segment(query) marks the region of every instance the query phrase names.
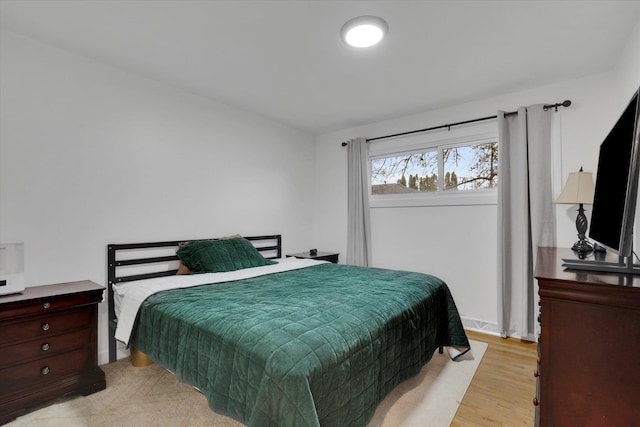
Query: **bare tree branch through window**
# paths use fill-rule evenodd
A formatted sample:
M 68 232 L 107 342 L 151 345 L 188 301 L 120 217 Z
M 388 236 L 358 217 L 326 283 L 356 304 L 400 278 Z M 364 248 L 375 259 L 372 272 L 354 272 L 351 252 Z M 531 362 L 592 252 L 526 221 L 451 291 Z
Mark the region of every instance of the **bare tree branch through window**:
M 420 192 L 471 190 L 496 187 L 498 183 L 498 142 L 489 142 L 465 146 L 445 147 L 417 153 L 406 154 L 375 159 L 371 159 L 371 185 L 373 194 L 386 194 Z M 439 158 L 442 158 L 442 170 L 439 170 Z

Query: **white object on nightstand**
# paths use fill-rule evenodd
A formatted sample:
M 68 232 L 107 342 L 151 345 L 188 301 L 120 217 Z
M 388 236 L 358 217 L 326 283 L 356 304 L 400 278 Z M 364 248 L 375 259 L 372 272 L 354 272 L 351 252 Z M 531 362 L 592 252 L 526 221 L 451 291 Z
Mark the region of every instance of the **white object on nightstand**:
M 20 243 L 0 243 L 0 295 L 12 294 L 21 292 L 25 289 L 24 278 L 24 244 Z

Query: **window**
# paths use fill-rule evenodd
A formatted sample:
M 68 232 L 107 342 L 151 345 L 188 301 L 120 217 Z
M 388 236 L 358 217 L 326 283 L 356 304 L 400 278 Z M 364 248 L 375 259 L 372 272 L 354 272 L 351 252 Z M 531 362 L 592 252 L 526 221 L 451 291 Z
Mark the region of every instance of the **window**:
M 371 190 L 372 194 L 392 194 L 418 192 L 418 191 L 427 192 L 438 191 L 438 151 L 426 151 L 424 152 L 414 153 L 376 159 L 371 159 Z
M 460 204 L 484 204 L 496 202 L 496 188 L 498 184 L 498 147 L 497 136 L 480 135 L 454 139 L 429 141 L 423 140 L 421 144 L 398 145 L 394 153 L 392 142 L 380 153 L 370 153 L 370 178 L 372 207 L 394 206 Z

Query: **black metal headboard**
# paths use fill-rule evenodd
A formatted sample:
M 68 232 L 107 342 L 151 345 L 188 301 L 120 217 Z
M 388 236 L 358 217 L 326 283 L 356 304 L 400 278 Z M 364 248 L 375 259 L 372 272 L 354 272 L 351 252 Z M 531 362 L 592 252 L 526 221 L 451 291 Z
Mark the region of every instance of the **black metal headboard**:
M 109 362 L 116 361 L 116 351 L 117 345 L 115 337 L 115 330 L 117 325 L 114 302 L 113 284 L 173 275 L 177 274 L 177 266 L 179 259 L 175 253 L 181 243 L 200 239 L 187 239 L 183 240 L 142 243 L 116 244 L 107 244 L 107 267 L 109 330 Z M 263 236 L 242 236 L 248 240 L 268 259 L 282 258 L 282 235 L 265 235 Z M 131 275 L 131 269 L 141 271 Z

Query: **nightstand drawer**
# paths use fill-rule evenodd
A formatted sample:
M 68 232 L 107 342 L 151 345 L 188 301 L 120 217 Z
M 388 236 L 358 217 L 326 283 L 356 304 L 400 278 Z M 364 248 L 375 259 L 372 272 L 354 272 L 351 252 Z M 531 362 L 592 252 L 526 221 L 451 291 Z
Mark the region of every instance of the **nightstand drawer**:
M 322 261 L 328 261 L 332 263 L 338 263 L 339 253 L 333 252 L 326 252 L 316 251 L 313 255 L 309 252 L 305 252 L 290 254 L 285 255 L 288 257 L 292 257 L 304 259 L 312 259 Z
M 333 263 L 338 263 L 339 254 L 335 253 L 327 253 L 326 255 L 322 255 L 314 257 L 313 259 L 327 261 Z
M 15 389 L 30 387 L 44 386 L 49 382 L 67 375 L 81 372 L 92 367 L 91 352 L 87 349 L 79 349 L 71 352 L 64 353 L 48 358 L 41 359 L 0 370 L 0 378 L 2 378 L 0 385 L 0 394 L 11 392 Z
M 39 337 L 46 337 L 59 334 L 67 331 L 88 327 L 91 321 L 91 311 L 87 308 L 79 308 L 41 316 L 37 316 L 24 321 L 0 323 L 0 346 L 7 344 L 11 344 Z
M 19 317 L 49 313 L 58 310 L 71 307 L 97 303 L 101 302 L 102 296 L 102 290 L 94 292 L 78 294 L 51 296 L 40 298 L 36 300 L 26 301 L 9 305 L 0 310 L 0 320 L 9 319 L 14 319 Z
M 37 358 L 48 357 L 77 348 L 87 347 L 91 341 L 91 329 L 87 328 L 68 333 L 34 340 L 1 348 L 0 351 L 0 369 L 7 366 Z

